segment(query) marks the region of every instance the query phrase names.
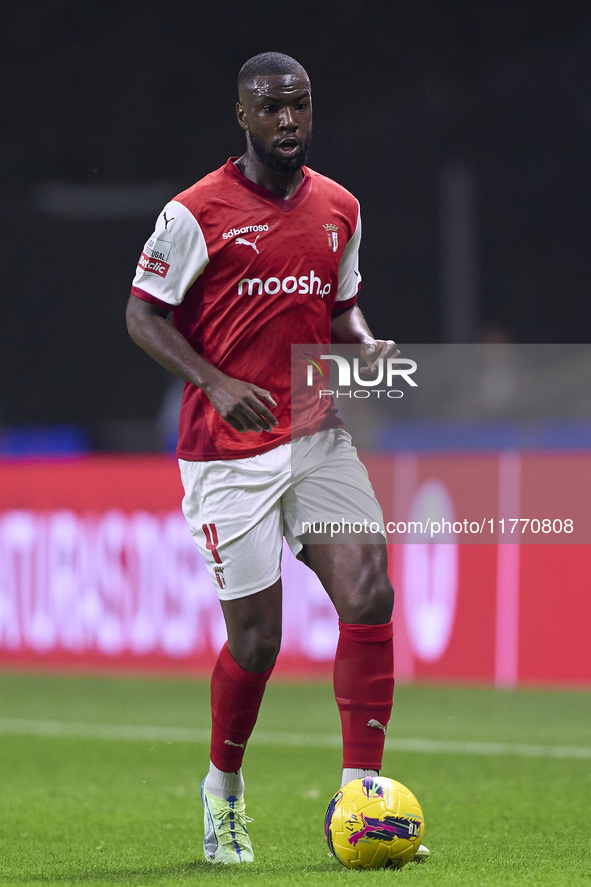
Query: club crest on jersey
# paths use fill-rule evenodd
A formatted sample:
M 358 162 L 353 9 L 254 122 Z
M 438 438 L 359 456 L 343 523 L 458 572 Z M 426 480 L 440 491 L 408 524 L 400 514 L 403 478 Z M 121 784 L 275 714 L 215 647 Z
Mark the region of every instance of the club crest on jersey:
M 336 252 L 338 248 L 338 226 L 332 223 L 323 225 L 327 233 L 328 237 L 328 245 L 332 252 Z

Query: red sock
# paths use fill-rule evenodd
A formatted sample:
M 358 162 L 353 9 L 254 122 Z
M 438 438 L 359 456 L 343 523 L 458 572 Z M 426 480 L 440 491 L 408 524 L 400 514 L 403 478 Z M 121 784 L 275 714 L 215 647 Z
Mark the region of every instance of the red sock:
M 236 772 L 241 766 L 246 744 L 255 725 L 266 684 L 274 668 L 260 674 L 245 671 L 229 654 L 227 642 L 222 648 L 212 674 L 211 684 L 212 731 L 210 757 L 212 762 L 222 772 Z
M 394 685 L 393 664 L 393 633 L 392 622 L 376 625 L 346 624 L 339 621 L 340 636 L 334 662 L 334 691 L 341 718 L 343 741 L 343 768 L 381 770 L 386 727 L 390 718 Z M 368 726 L 369 721 L 375 721 L 377 726 Z

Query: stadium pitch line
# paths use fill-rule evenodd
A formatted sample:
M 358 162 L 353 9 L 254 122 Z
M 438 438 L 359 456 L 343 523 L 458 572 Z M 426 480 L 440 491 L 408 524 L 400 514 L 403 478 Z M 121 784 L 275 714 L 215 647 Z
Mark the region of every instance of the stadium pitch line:
M 148 726 L 65 722 L 49 720 L 0 719 L 0 735 L 14 735 L 53 738 L 77 738 L 174 743 L 179 742 L 195 744 L 209 743 L 210 735 L 209 730 L 201 729 Z M 591 759 L 591 748 L 558 746 L 417 739 L 391 739 L 386 740 L 386 750 L 412 753 L 526 757 L 536 758 Z M 341 744 L 341 735 L 332 734 L 328 735 L 262 731 L 255 731 L 248 745 L 305 747 L 312 748 L 339 748 Z

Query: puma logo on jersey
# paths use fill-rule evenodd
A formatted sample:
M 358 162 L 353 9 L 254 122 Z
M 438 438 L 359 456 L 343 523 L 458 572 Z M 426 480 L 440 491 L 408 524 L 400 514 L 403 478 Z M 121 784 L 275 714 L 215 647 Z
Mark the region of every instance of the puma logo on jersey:
M 251 246 L 258 255 L 259 251 L 256 245 L 256 243 L 261 235 L 257 235 L 257 236 L 253 242 L 247 240 L 241 237 L 235 239 L 234 243 L 239 244 Z

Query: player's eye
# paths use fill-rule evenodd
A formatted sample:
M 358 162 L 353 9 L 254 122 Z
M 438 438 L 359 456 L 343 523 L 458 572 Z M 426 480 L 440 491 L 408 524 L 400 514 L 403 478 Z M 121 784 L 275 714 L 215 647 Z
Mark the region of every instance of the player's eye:
M 296 106 L 296 110 L 300 111 L 304 111 L 307 107 L 307 103 L 305 102 L 301 102 Z
M 268 113 L 277 113 L 278 107 L 275 105 L 265 105 L 264 107 L 264 111 Z

